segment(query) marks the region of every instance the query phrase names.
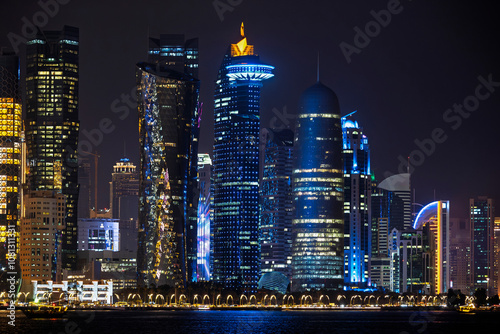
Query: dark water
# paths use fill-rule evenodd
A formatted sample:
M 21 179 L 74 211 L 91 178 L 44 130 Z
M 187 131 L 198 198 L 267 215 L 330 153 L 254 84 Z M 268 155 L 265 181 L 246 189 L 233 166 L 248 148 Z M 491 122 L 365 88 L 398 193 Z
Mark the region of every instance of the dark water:
M 281 333 L 395 333 L 399 334 L 414 333 L 476 333 L 485 332 L 497 333 L 500 322 L 500 313 L 470 314 L 461 314 L 450 311 L 290 311 L 128 311 L 82 311 L 58 320 L 44 319 L 28 319 L 20 312 L 16 312 L 16 327 L 9 326 L 6 311 L 0 311 L 0 330 L 4 333 L 51 333 L 55 334 L 66 333 L 70 334 L 85 333 L 116 333 L 120 334 L 131 333 L 266 333 L 276 334 Z M 496 329 L 490 329 L 495 325 Z

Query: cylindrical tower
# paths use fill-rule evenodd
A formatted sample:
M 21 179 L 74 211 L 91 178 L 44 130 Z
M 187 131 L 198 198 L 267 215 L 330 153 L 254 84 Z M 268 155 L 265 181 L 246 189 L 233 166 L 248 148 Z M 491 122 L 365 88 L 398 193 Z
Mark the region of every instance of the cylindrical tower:
M 295 209 L 295 214 L 292 226 L 293 247 L 292 252 L 292 290 L 297 291 L 313 289 L 334 289 L 341 288 L 343 281 L 343 239 L 344 235 L 343 220 L 343 177 L 342 154 L 342 135 L 339 103 L 336 94 L 330 89 L 318 81 L 304 92 L 301 98 L 299 113 L 297 121 L 294 150 L 293 186 Z

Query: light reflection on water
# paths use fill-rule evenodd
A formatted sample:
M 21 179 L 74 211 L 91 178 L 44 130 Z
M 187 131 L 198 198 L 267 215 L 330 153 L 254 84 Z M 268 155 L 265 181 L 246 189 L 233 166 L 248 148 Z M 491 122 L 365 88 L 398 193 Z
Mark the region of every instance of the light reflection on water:
M 461 333 L 474 330 L 479 320 L 483 327 L 489 324 L 498 324 L 498 313 L 485 314 L 474 316 L 448 311 L 304 311 L 139 311 L 87 311 L 69 314 L 66 319 L 28 319 L 20 312 L 16 312 L 16 328 L 8 326 L 7 311 L 0 311 L 0 333 L 69 333 L 73 334 L 82 333 L 116 333 L 120 334 L 131 333 L 268 333 L 276 334 L 281 333 L 418 333 L 454 332 Z

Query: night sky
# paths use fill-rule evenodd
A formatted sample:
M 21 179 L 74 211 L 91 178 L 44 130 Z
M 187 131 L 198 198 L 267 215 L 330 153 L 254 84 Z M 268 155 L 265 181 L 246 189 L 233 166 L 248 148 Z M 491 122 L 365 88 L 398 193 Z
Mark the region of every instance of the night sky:
M 418 147 L 414 140 L 428 142 L 435 131 L 440 142 L 433 148 L 427 144 L 428 155 L 412 154 L 417 165 L 412 175 L 412 186 L 416 191 L 416 202 L 426 204 L 434 199 L 449 199 L 451 203 L 452 217 L 467 218 L 468 197 L 484 194 L 500 200 L 500 188 L 498 184 L 499 144 L 497 130 L 500 119 L 499 12 L 493 4 L 479 4 L 474 1 L 429 0 L 373 1 L 279 1 L 221 0 L 217 2 L 228 9 L 219 16 L 212 1 L 130 1 L 58 0 L 64 3 L 45 23 L 38 1 L 12 1 L 2 4 L 0 15 L 0 46 L 11 46 L 8 35 L 22 36 L 23 25 L 36 19 L 44 30 L 60 30 L 64 24 L 80 27 L 80 109 L 81 132 L 96 129 L 102 119 L 109 118 L 115 128 L 95 148 L 103 157 L 99 160 L 100 206 L 107 207 L 112 165 L 125 154 L 138 165 L 139 161 L 138 122 L 136 109 L 120 101 L 122 94 L 130 95 L 135 85 L 135 63 L 146 60 L 148 30 L 153 38 L 162 33 L 184 33 L 187 38 L 199 37 L 200 43 L 201 100 L 204 104 L 200 145 L 200 152 L 211 152 L 213 143 L 213 91 L 216 74 L 228 45 L 240 41 L 240 24 L 244 20 L 246 36 L 263 62 L 275 66 L 275 77 L 265 82 L 261 97 L 262 127 L 283 126 L 283 121 L 293 123 L 293 119 L 282 114 L 296 114 L 300 93 L 316 81 L 317 58 L 320 54 L 320 80 L 337 93 L 343 115 L 358 109 L 356 117 L 370 141 L 373 170 L 380 181 L 389 173 L 398 173 L 398 166 Z M 389 7 L 392 12 L 390 22 L 383 27 L 369 23 L 375 20 L 373 14 Z M 463 104 L 465 99 L 471 112 L 459 114 L 446 111 L 456 104 Z M 370 40 L 355 39 L 356 27 L 364 31 L 368 23 Z M 473 98 L 480 83 L 479 76 L 494 83 L 478 90 L 482 100 Z M 341 43 L 348 48 L 356 48 L 348 62 L 340 47 Z M 128 106 L 118 113 L 113 112 L 113 107 Z

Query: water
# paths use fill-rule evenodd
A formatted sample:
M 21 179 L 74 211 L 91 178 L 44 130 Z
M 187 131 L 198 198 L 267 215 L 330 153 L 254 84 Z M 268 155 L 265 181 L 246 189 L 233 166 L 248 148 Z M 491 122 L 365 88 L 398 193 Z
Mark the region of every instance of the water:
M 500 313 L 466 314 L 448 311 L 347 311 L 340 311 L 172 311 L 83 311 L 72 313 L 63 319 L 27 319 L 22 312 L 16 312 L 16 327 L 8 326 L 7 311 L 0 311 L 0 332 L 5 333 L 36 333 L 71 334 L 90 333 L 95 334 L 106 333 L 169 333 L 270 333 L 274 334 L 285 333 L 394 333 L 398 334 L 417 333 L 477 333 L 479 328 L 485 329 L 500 325 Z

